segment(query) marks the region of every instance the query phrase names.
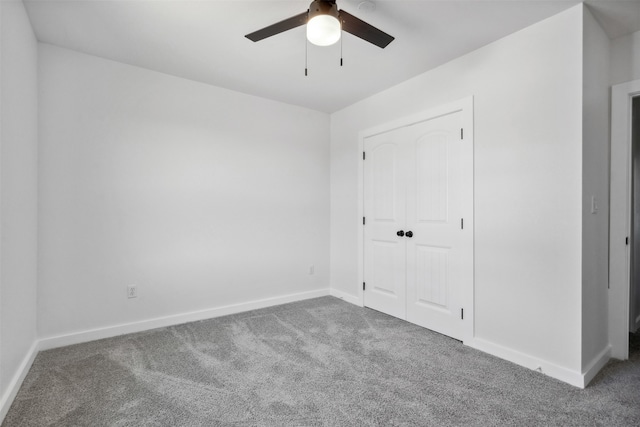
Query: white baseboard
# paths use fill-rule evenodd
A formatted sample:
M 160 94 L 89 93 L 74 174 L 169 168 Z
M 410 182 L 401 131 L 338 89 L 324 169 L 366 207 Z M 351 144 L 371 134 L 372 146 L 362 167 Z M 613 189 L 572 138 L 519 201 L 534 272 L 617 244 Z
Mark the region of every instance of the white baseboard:
M 329 288 L 275 297 L 203 310 L 162 317 L 124 324 L 61 335 L 42 338 L 39 344 L 39 349 L 44 350 L 117 336 L 130 333 L 140 332 L 152 329 L 175 325 L 218 317 L 278 305 L 319 297 L 330 295 Z
M 480 338 L 473 338 L 472 340 L 463 342 L 464 344 L 476 349 L 516 364 L 542 373 L 551 377 L 580 388 L 585 388 L 584 375 L 580 372 L 571 370 L 547 361 L 491 342 Z
M 583 372 L 583 387 L 586 387 L 602 368 L 604 367 L 611 357 L 611 351 L 612 347 L 609 343 L 591 362 Z
M 28 352 L 25 356 L 17 371 L 11 380 L 5 393 L 0 398 L 0 423 L 1 425 L 22 384 L 34 361 L 39 349 L 39 344 L 37 340 L 32 345 Z
M 359 298 L 356 296 L 354 296 L 332 288 L 331 290 L 330 288 L 330 295 L 343 300 L 352 304 L 362 307 L 363 305 Z

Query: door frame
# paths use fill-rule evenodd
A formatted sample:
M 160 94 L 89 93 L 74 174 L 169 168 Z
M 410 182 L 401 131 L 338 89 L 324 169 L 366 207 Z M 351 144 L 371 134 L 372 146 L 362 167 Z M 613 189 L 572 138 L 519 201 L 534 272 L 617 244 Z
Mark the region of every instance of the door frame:
M 470 172 L 472 181 L 471 208 L 471 218 L 468 225 L 465 218 L 465 227 L 470 226 L 472 235 L 473 252 L 475 255 L 475 238 L 474 215 L 475 205 L 474 201 L 475 161 L 474 129 L 473 114 L 473 95 L 462 99 L 425 110 L 421 112 L 360 131 L 358 138 L 358 154 L 360 159 L 358 163 L 358 253 L 358 282 L 362 284 L 364 280 L 364 228 L 362 222 L 364 215 L 364 160 L 362 156 L 365 138 L 383 133 L 456 112 L 462 112 L 462 125 L 464 129 L 464 137 L 472 146 L 472 167 Z M 475 256 L 473 256 L 470 289 L 465 290 L 465 319 L 468 315 L 469 322 L 465 322 L 463 337 L 463 342 L 470 341 L 474 336 L 475 311 L 474 307 L 475 301 L 474 287 L 475 279 Z M 362 285 L 358 286 L 358 304 L 364 308 L 364 291 Z
M 611 346 L 611 357 L 622 360 L 628 359 L 629 343 L 630 265 L 630 249 L 632 241 L 631 230 L 631 164 L 632 160 L 631 151 L 631 126 L 632 98 L 640 95 L 640 79 L 612 86 L 611 103 L 611 152 L 610 175 L 609 274 L 609 293 L 608 322 L 609 342 Z M 630 238 L 629 245 L 626 244 L 626 238 Z

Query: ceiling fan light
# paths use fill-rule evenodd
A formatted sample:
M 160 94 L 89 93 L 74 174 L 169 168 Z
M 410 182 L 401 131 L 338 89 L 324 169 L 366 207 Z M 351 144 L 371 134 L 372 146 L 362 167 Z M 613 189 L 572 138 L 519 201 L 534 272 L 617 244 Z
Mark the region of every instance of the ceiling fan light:
M 324 14 L 320 15 L 316 15 L 309 20 L 307 24 L 307 40 L 317 46 L 328 46 L 334 44 L 340 39 L 341 33 L 341 26 L 339 21 L 336 17 L 329 15 Z

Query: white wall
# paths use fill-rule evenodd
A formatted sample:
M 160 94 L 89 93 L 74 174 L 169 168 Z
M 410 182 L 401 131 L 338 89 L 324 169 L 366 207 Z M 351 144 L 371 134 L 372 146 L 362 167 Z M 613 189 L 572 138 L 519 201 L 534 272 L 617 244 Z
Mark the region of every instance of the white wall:
M 40 241 L 38 327 L 43 338 L 304 292 L 328 289 L 329 115 L 242 94 L 42 44 L 39 49 L 40 115 L 40 178 L 39 235 Z M 126 285 L 138 284 L 138 299 L 126 299 Z M 309 265 L 315 265 L 315 275 L 309 275 Z
M 630 81 L 640 79 L 640 31 L 614 39 L 611 43 L 611 83 L 616 84 Z
M 554 376 L 573 375 L 581 370 L 581 337 L 582 97 L 582 4 L 570 9 L 336 113 L 331 118 L 331 285 L 333 290 L 354 297 L 358 296 L 358 227 L 362 226 L 358 214 L 358 163 L 362 157 L 358 150 L 358 131 L 470 95 L 474 95 L 475 147 L 475 331 L 479 344 L 497 354 L 508 354 L 522 362 L 539 363 L 543 371 L 555 370 Z
M 21 1 L 1 1 L 0 6 L 0 122 L 0 338 L 0 421 L 8 408 L 4 405 L 10 400 L 24 368 L 28 363 L 36 340 L 37 226 L 37 43 Z
M 583 288 L 582 295 L 582 366 L 583 372 L 609 359 L 606 353 L 608 345 L 608 272 L 609 206 L 609 131 L 610 112 L 609 107 L 610 92 L 609 88 L 610 74 L 610 40 L 587 8 L 585 7 L 583 35 L 583 155 L 582 222 L 583 237 L 582 246 L 583 253 L 582 262 Z M 596 214 L 592 214 L 592 196 L 595 196 L 598 209 Z

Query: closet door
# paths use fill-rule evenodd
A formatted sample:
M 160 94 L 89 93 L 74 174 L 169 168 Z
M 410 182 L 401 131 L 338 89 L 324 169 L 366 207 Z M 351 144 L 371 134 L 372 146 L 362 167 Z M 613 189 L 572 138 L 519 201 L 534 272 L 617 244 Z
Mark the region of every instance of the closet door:
M 471 233 L 465 233 L 463 226 L 466 205 L 465 199 L 470 193 L 465 190 L 464 170 L 466 157 L 464 142 L 461 138 L 461 113 L 457 112 L 416 124 L 406 128 L 405 139 L 409 159 L 405 166 L 406 172 L 406 229 L 411 233 L 405 239 L 407 250 L 407 320 L 430 329 L 458 339 L 463 337 L 462 309 L 465 275 L 472 267 L 472 260 L 469 256 L 472 246 Z M 467 217 L 468 227 L 472 223 Z
M 366 285 L 364 296 L 364 305 L 460 340 L 464 340 L 465 328 L 464 309 L 467 308 L 467 321 L 471 321 L 473 298 L 473 148 L 471 139 L 463 139 L 462 125 L 464 112 L 459 109 L 365 138 L 364 185 L 364 278 Z
M 402 319 L 406 319 L 406 247 L 403 227 L 405 223 L 405 184 L 403 150 L 405 146 L 403 142 L 404 129 L 398 129 L 366 138 L 364 142 L 366 157 L 364 164 L 364 206 L 366 222 L 364 230 L 364 280 L 366 284 L 366 290 L 364 294 L 364 302 L 366 306 Z

